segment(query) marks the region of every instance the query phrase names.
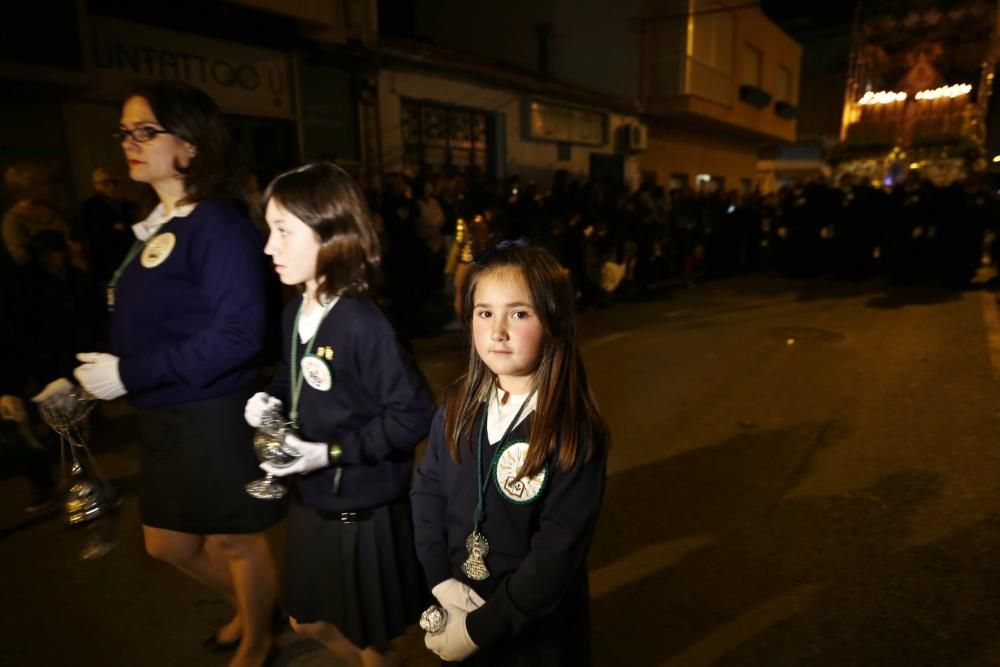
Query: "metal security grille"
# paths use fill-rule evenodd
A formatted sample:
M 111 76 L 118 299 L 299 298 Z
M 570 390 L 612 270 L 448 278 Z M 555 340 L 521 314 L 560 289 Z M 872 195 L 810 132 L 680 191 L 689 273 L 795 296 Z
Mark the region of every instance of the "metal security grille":
M 494 176 L 493 160 L 494 148 L 493 132 L 494 122 L 492 114 L 484 111 L 413 100 L 402 100 L 401 116 L 404 151 L 404 160 L 408 167 L 418 168 L 424 173 L 439 173 L 449 167 L 466 174 L 474 171 L 481 175 Z

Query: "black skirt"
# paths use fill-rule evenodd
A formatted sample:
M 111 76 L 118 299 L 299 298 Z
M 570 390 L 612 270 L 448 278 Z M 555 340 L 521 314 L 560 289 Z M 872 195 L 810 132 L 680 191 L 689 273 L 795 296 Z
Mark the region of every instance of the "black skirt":
M 323 513 L 295 502 L 290 506 L 286 543 L 283 595 L 284 607 L 291 617 L 301 623 L 324 621 L 334 625 L 359 648 L 386 646 L 390 640 L 403 634 L 407 626 L 416 623 L 421 612 L 431 600 L 415 550 L 409 499 L 407 495 L 393 504 L 360 513 L 355 522 L 347 524 L 332 514 Z
M 142 435 L 139 483 L 140 516 L 143 525 L 194 534 L 238 534 L 259 532 L 281 520 L 287 511 L 287 502 L 256 500 L 246 493 L 244 485 L 263 476 L 252 449 L 252 431 L 243 419 L 243 410 L 251 390 L 247 390 L 217 398 L 166 407 L 138 409 L 138 419 Z

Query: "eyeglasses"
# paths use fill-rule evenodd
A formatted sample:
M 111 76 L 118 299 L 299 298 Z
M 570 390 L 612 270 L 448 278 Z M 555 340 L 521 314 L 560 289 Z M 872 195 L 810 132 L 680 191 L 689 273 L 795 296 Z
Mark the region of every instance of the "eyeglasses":
M 116 130 L 112 132 L 112 136 L 116 141 L 121 142 L 127 137 L 138 143 L 145 143 L 154 139 L 157 135 L 164 134 L 171 134 L 171 132 L 148 125 L 144 125 L 129 129 L 124 127 L 120 127 Z

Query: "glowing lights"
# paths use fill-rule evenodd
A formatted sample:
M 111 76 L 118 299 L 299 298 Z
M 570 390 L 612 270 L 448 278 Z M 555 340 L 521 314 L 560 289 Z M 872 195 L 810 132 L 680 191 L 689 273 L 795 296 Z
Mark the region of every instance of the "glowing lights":
M 992 158 L 992 162 L 995 163 L 1000 163 L 1000 155 L 996 155 Z
M 955 84 L 957 85 L 945 86 L 934 89 L 921 91 L 915 94 L 915 98 L 919 100 L 932 100 L 942 98 L 956 98 L 970 93 L 972 89 L 971 84 Z
M 915 94 L 915 99 L 921 100 L 953 99 L 972 93 L 972 84 L 954 84 L 933 89 L 923 90 Z M 858 105 L 881 105 L 907 101 L 907 92 L 885 91 L 868 91 L 858 101 Z
M 879 92 L 868 91 L 864 95 L 858 102 L 859 105 L 868 105 L 887 104 L 897 102 L 902 102 L 906 100 L 907 96 L 906 92 L 880 91 Z

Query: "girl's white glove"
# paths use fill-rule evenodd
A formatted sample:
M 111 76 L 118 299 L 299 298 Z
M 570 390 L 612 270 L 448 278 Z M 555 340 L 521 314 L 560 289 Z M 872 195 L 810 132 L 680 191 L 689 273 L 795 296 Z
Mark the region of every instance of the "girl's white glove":
M 442 606 L 446 608 L 451 607 L 459 608 L 468 613 L 474 611 L 485 604 L 485 600 L 469 586 L 454 578 L 450 578 L 439 583 L 432 589 L 432 593 Z
M 280 411 L 282 405 L 282 401 L 264 392 L 257 392 L 246 402 L 244 415 L 246 423 L 253 428 L 260 428 L 264 414 L 269 411 Z
M 443 631 L 436 634 L 425 633 L 425 646 L 446 662 L 460 662 L 468 657 L 478 650 L 478 646 L 471 640 L 466 627 L 466 620 L 467 612 L 457 607 L 446 607 L 448 614 L 447 623 Z
M 306 474 L 329 465 L 329 445 L 325 443 L 305 442 L 293 434 L 287 434 L 285 438 L 284 448 L 298 453 L 298 457 L 288 465 L 277 465 L 267 462 L 261 463 L 259 467 L 269 474 L 279 477 L 295 474 Z

